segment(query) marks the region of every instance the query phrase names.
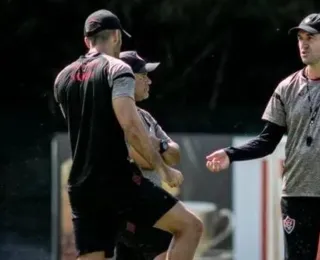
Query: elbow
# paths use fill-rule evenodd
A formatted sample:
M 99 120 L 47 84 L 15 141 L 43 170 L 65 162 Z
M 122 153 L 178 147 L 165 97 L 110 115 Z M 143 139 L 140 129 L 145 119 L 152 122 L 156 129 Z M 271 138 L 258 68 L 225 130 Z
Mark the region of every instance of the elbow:
M 271 147 L 268 152 L 268 155 L 272 154 L 275 150 L 277 148 L 275 147 Z
M 126 122 L 127 123 L 121 125 L 123 131 L 125 136 L 126 140 L 131 141 L 131 140 L 136 138 L 137 129 L 133 121 L 130 121 Z
M 275 145 L 270 145 L 266 147 L 265 150 L 266 155 L 264 156 L 267 156 L 273 153 L 275 150 L 277 146 Z
M 260 148 L 260 153 L 261 153 L 265 156 L 272 154 L 275 150 L 282 137 L 282 135 L 279 137 L 273 137 L 275 136 L 264 134 L 266 135 L 261 135 L 259 136 L 257 144 Z

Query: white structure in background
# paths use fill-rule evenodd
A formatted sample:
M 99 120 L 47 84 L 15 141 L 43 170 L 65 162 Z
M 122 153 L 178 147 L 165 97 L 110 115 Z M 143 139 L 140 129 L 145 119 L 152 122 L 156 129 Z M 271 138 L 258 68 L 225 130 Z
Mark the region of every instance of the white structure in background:
M 284 251 L 280 205 L 281 183 L 282 168 L 285 157 L 285 149 L 286 137 L 284 137 L 273 154 L 262 159 L 240 162 L 236 162 L 232 165 L 233 169 L 233 198 L 234 220 L 235 232 L 233 238 L 233 246 L 234 260 L 280 260 L 284 258 Z M 251 137 L 235 137 L 233 141 L 234 146 L 240 145 L 251 139 Z

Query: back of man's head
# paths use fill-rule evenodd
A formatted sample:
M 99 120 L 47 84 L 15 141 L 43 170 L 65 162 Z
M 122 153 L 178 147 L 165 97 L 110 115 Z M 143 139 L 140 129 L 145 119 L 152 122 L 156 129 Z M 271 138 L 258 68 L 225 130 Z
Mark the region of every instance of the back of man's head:
M 84 29 L 85 42 L 88 48 L 98 47 L 102 49 L 101 51 L 105 52 L 103 49 L 108 48 L 115 49 L 116 52 L 120 52 L 122 42 L 121 37 L 121 32 L 130 37 L 130 35 L 125 31 L 123 29 L 119 19 L 116 15 L 109 11 L 104 9 L 93 12 L 88 16 L 85 22 Z

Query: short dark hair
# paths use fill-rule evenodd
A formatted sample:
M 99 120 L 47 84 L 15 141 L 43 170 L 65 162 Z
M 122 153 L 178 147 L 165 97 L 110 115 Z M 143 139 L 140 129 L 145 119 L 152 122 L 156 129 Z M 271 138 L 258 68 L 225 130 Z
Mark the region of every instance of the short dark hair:
M 87 37 L 89 41 L 90 41 L 93 46 L 97 45 L 100 41 L 101 42 L 107 41 L 114 32 L 116 30 L 104 30 L 102 31 L 101 31 L 89 37 Z

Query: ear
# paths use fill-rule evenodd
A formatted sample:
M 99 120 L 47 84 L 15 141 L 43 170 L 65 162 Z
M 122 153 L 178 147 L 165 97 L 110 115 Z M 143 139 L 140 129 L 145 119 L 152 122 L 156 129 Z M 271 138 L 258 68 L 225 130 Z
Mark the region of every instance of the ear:
M 121 41 L 121 31 L 117 29 L 118 30 L 116 30 L 113 32 L 114 34 L 114 38 L 113 36 L 114 42 L 118 43 L 117 42 Z
M 90 49 L 90 42 L 88 38 L 89 37 L 84 37 L 84 41 L 87 48 Z

